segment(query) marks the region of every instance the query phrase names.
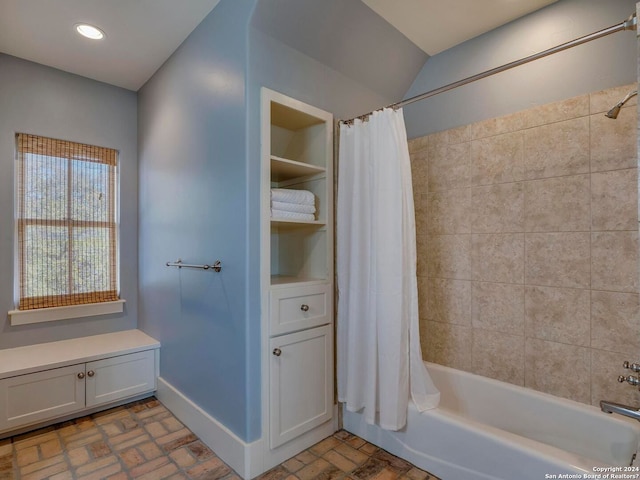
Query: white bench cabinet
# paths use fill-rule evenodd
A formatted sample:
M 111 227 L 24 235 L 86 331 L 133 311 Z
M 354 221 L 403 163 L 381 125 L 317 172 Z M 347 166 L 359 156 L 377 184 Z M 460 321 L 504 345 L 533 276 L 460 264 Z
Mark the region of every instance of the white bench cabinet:
M 99 410 L 101 406 L 108 407 L 156 390 L 159 360 L 159 342 L 139 331 L 134 330 L 5 350 L 0 351 L 0 361 L 6 360 L 5 365 L 13 362 L 15 369 L 0 371 L 0 433 L 10 431 L 57 419 Z

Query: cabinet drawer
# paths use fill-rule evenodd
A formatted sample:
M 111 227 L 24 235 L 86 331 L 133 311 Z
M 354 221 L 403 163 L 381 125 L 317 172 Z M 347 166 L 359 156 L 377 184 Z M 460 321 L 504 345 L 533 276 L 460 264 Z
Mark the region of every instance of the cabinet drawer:
M 331 318 L 332 300 L 331 288 L 330 284 L 317 285 L 272 289 L 270 301 L 271 336 L 277 335 L 322 325 L 330 323 Z

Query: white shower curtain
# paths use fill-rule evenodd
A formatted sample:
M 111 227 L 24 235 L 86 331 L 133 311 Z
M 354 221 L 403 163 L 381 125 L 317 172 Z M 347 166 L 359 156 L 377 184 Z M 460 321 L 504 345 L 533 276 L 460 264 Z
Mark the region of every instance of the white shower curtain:
M 350 412 L 364 409 L 365 421 L 373 425 L 379 412 L 379 424 L 383 429 L 398 430 L 405 426 L 409 395 L 420 411 L 438 406 L 440 395 L 422 362 L 419 334 L 416 265 L 415 219 L 410 162 L 402 110 L 385 109 L 372 114 L 366 122 L 356 120 L 352 126 L 340 124 L 340 138 L 337 213 L 337 266 L 339 295 L 337 335 L 338 351 L 338 396 Z

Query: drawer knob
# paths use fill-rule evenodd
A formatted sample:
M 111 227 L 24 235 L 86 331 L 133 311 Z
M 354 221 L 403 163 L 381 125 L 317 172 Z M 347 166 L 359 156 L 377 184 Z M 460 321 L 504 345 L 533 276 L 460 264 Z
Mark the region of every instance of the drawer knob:
M 281 349 L 277 348 L 276 347 L 273 351 L 273 355 L 278 357 L 280 356 L 282 352 Z
M 77 374 L 77 378 L 79 379 L 83 379 L 85 377 L 85 373 L 83 372 L 81 372 Z
M 303 304 L 302 306 L 301 304 L 301 309 L 303 312 L 307 312 L 309 310 L 309 306 L 305 304 Z
M 87 376 L 89 377 L 93 377 L 95 374 L 96 373 L 92 370 L 90 370 L 87 372 Z

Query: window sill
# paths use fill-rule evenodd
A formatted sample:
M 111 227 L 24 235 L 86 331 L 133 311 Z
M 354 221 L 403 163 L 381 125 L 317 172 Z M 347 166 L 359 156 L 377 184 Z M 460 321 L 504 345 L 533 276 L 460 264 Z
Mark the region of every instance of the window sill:
M 23 325 L 68 319 L 119 313 L 123 312 L 125 300 L 121 299 L 117 301 L 79 305 L 56 307 L 28 310 L 13 310 L 8 312 L 10 319 L 11 326 Z

